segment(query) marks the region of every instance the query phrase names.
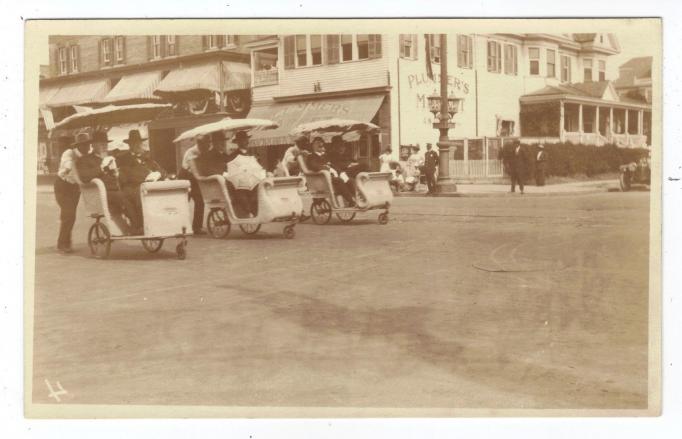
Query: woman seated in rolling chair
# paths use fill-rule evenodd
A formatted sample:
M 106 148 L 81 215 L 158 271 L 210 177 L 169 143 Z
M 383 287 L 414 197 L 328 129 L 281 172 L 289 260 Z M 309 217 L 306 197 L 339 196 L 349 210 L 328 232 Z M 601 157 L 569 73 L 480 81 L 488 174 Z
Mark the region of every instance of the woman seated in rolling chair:
M 118 178 L 118 171 L 114 157 L 107 154 L 109 141 L 105 132 L 96 132 L 93 138 L 89 133 L 80 133 L 76 139 L 76 146 L 81 154 L 74 163 L 80 180 L 84 183 L 88 183 L 97 178 L 103 182 L 106 189 L 108 206 L 113 215 L 125 215 L 130 222 L 131 230 L 127 230 L 130 234 L 137 235 L 143 234 L 140 214 L 136 209 L 135 205 L 128 200 L 121 190 Z
M 318 172 L 323 170 L 327 170 L 331 173 L 332 184 L 335 194 L 342 196 L 348 207 L 354 207 L 355 203 L 353 195 L 354 193 L 350 186 L 345 183 L 343 179 L 339 176 L 339 172 L 332 165 L 329 158 L 325 152 L 324 141 L 321 137 L 316 137 L 312 143 L 312 154 L 306 156 L 306 161 L 305 163 L 308 169 L 313 172 Z
M 237 210 L 237 215 L 245 217 L 251 216 L 256 217 L 258 210 L 258 185 L 250 189 L 233 188 L 230 193 L 231 197 L 234 193 L 235 206 Z M 249 150 L 249 134 L 245 131 L 238 131 L 233 138 L 233 142 L 238 146 L 237 150 L 228 155 L 225 159 L 229 170 L 229 163 L 241 156 L 252 156 Z M 260 168 L 257 172 L 262 175 L 261 180 L 267 177 L 267 172 L 258 164 Z M 228 170 L 225 175 L 226 179 L 230 177 Z M 230 185 L 228 181 L 228 189 L 230 189 Z

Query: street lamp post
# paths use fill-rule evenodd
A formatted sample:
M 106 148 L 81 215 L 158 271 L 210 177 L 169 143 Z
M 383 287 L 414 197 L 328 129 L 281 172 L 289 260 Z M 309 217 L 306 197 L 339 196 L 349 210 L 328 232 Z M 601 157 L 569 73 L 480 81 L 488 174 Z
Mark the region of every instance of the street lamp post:
M 446 34 L 440 34 L 440 95 L 435 95 L 428 98 L 430 110 L 434 115 L 434 119 L 433 128 L 439 130 L 440 134 L 437 145 L 439 149 L 439 173 L 436 190 L 439 193 L 449 193 L 456 192 L 456 185 L 454 180 L 449 175 L 449 149 L 451 145 L 448 133 L 450 129 L 455 129 L 455 123 L 450 121 L 459 110 L 462 99 L 448 96 L 447 53 L 447 39 Z

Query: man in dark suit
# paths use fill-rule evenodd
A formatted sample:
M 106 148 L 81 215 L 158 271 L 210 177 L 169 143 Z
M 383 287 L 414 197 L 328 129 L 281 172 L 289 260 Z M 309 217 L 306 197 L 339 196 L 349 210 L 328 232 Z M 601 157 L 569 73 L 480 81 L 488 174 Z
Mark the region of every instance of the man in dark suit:
M 131 223 L 131 233 L 137 235 L 143 233 L 141 225 L 139 221 L 140 215 L 135 210 L 135 206 L 126 198 L 121 190 L 118 179 L 118 171 L 116 167 L 115 160 L 110 156 L 103 158 L 100 154 L 106 154 L 106 144 L 109 142 L 105 133 L 95 133 L 95 151 L 82 151 L 81 156 L 77 158 L 75 163 L 76 169 L 80 178 L 83 183 L 87 183 L 96 178 L 100 179 L 104 184 L 107 194 L 108 206 L 112 214 L 122 214 L 129 218 Z
M 325 152 L 324 143 L 323 139 L 320 137 L 316 137 L 312 143 L 312 153 L 306 157 L 306 165 L 311 172 L 318 172 L 324 170 L 328 170 L 332 175 L 332 183 L 335 194 L 342 195 L 348 206 L 354 206 L 355 204 L 353 197 L 353 193 L 347 184 L 339 177 L 339 173 L 331 166 L 329 158 Z
M 524 194 L 524 184 L 528 161 L 527 152 L 524 146 L 517 140 L 509 143 L 504 146 L 502 152 L 504 166 L 511 179 L 511 192 L 514 193 L 517 183 L 520 189 L 520 193 Z
M 167 174 L 160 165 L 153 160 L 150 153 L 142 148 L 143 141 L 147 139 L 142 138 L 139 131 L 135 129 L 129 131 L 128 139 L 123 141 L 129 145 L 129 151 L 121 154 L 117 157 L 119 168 L 119 181 L 121 189 L 126 197 L 135 207 L 136 211 L 140 216 L 135 220 L 142 225 L 142 210 L 140 194 L 140 185 L 146 181 L 156 181 L 165 179 Z
M 439 157 L 438 153 L 432 150 L 432 144 L 427 142 L 426 146 L 427 152 L 426 150 L 424 161 L 424 169 L 428 191 L 429 195 L 435 194 L 436 186 L 436 179 L 435 174 L 439 164 Z

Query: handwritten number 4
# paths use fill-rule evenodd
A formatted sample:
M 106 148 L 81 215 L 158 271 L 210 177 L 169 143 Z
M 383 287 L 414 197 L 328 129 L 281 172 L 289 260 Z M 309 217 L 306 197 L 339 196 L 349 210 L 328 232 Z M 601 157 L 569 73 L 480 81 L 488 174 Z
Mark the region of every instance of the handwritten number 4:
M 56 381 L 56 383 L 57 391 L 55 391 L 50 383 L 47 379 L 45 379 L 45 383 L 47 387 L 50 392 L 47 397 L 54 398 L 57 402 L 61 402 L 60 395 L 65 395 L 69 393 L 61 386 L 60 381 Z

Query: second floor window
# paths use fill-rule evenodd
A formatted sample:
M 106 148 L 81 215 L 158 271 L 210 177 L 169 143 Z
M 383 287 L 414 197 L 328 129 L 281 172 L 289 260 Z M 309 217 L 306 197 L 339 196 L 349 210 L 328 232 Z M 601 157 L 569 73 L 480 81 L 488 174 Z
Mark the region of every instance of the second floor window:
M 586 82 L 590 82 L 592 81 L 592 77 L 593 61 L 592 59 L 587 58 L 583 60 L 584 77 L 584 81 Z
M 310 43 L 311 61 L 311 65 L 322 65 L 322 35 L 310 35 Z
M 113 63 L 112 38 L 106 38 L 101 40 L 101 62 L 102 66 L 111 66 Z
M 547 69 L 546 76 L 548 77 L 555 78 L 556 76 L 556 54 L 555 50 L 549 50 L 548 48 L 547 53 Z
M 561 82 L 565 82 L 570 83 L 571 81 L 571 60 L 569 56 L 561 56 Z
M 441 56 L 441 52 L 440 35 L 436 34 L 431 34 L 428 36 L 430 44 L 430 51 L 429 55 L 432 63 L 440 63 Z
M 417 59 L 417 35 L 409 34 L 400 34 L 400 57 L 408 59 Z
M 307 39 L 306 35 L 296 35 L 296 67 L 302 67 L 307 66 Z
M 152 55 L 153 59 L 157 59 L 162 57 L 162 41 L 161 36 L 155 34 L 152 38 Z
M 467 35 L 458 35 L 457 40 L 458 67 L 465 68 L 472 68 L 472 37 Z
M 540 49 L 538 48 L 528 48 L 529 58 L 529 75 L 539 75 L 539 67 L 540 59 L 539 61 Z
M 357 59 L 369 59 L 369 34 L 359 34 L 356 36 L 357 54 Z
M 166 38 L 166 56 L 173 56 L 177 55 L 176 44 L 176 39 L 175 35 L 167 35 Z
M 341 37 L 341 61 L 351 61 L 353 58 L 353 45 L 352 43 L 353 39 L 353 35 L 349 34 L 342 34 Z
M 517 75 L 517 47 L 508 43 L 505 47 L 504 62 L 505 68 L 504 70 L 505 74 Z
M 224 42 L 225 46 L 230 47 L 236 46 L 237 44 L 237 35 L 224 35 Z
M 502 59 L 501 46 L 497 41 L 488 41 L 487 46 L 487 71 L 497 73 L 501 72 L 501 63 Z
M 60 75 L 64 75 L 68 74 L 68 50 L 66 47 L 62 47 L 58 49 L 58 55 L 59 71 Z
M 605 61 L 603 60 L 599 60 L 598 63 L 599 71 L 598 76 L 599 74 L 599 81 L 605 81 L 606 65 Z
M 207 45 L 208 49 L 214 49 L 218 48 L 218 40 L 217 35 L 208 35 L 207 40 Z
M 382 57 L 382 40 L 380 34 L 364 34 L 360 35 L 344 34 L 331 34 L 329 35 L 288 35 L 283 38 L 284 60 L 284 68 L 289 69 L 300 67 L 339 63 L 377 58 Z
M 115 40 L 115 56 L 116 62 L 117 64 L 124 63 L 125 61 L 125 37 L 121 36 L 117 36 Z
M 74 45 L 70 47 L 70 51 L 71 71 L 73 73 L 77 73 L 79 70 L 79 47 L 75 45 Z

